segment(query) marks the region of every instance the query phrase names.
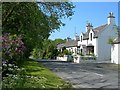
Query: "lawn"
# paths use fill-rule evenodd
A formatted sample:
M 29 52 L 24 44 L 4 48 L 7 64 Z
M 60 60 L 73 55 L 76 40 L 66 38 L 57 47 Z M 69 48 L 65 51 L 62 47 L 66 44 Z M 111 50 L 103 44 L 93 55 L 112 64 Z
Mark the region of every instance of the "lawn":
M 24 62 L 21 66 L 22 67 L 26 69 L 26 74 L 29 75 L 37 77 L 39 79 L 39 83 L 37 80 L 37 83 L 42 84 L 43 87 L 41 88 L 73 88 L 71 87 L 73 86 L 68 83 L 64 81 L 60 78 L 56 76 L 53 72 L 48 69 L 41 64 L 33 60 L 28 59 L 30 60 Z M 35 85 L 37 85 L 36 83 Z

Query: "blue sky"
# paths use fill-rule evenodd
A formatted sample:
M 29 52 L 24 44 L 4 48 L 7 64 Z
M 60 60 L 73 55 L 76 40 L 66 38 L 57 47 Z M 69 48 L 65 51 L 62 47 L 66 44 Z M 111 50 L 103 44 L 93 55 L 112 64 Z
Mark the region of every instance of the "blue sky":
M 66 24 L 64 27 L 62 26 L 59 31 L 56 31 L 51 34 L 49 38 L 50 39 L 55 40 L 53 39 L 60 38 L 64 39 L 68 37 L 74 38 L 76 32 L 78 36 L 79 35 L 80 35 L 81 32 L 85 32 L 86 21 L 87 22 L 88 22 L 92 23 L 93 27 L 96 27 L 107 23 L 107 17 L 109 13 L 109 12 L 113 12 L 115 17 L 116 17 L 115 20 L 116 24 L 118 24 L 118 3 L 116 2 L 73 2 L 73 4 L 77 7 L 75 8 L 74 9 L 75 13 L 73 14 L 75 15 L 73 15 L 71 20 L 67 19 L 63 19 L 62 21 Z

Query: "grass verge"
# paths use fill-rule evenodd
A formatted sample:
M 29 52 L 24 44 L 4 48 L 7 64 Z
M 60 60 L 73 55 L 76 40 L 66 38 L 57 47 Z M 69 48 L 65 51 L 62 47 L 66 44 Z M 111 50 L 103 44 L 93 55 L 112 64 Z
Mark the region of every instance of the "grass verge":
M 72 90 L 72 85 L 64 81 L 60 78 L 56 76 L 53 72 L 46 68 L 41 64 L 33 60 L 30 59 L 26 61 L 20 66 L 26 69 L 26 75 L 29 75 L 34 76 L 40 78 L 41 78 L 40 82 L 37 82 L 43 84 L 41 85 L 45 87 L 42 88 L 49 88 L 47 89 L 53 88 L 57 88 L 61 89 L 65 88 L 70 90 L 71 88 Z

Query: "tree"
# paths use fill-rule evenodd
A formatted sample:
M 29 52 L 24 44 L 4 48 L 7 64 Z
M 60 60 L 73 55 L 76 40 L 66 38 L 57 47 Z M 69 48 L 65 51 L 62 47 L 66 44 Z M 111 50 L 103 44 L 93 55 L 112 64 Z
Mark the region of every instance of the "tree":
M 62 39 L 58 38 L 60 39 L 55 39 L 54 41 L 56 45 L 59 44 L 67 42 L 66 41 Z
M 63 18 L 67 18 L 73 15 L 74 12 L 73 11 L 74 5 L 73 7 L 72 3 L 66 2 L 50 2 L 52 3 L 45 2 L 41 2 L 37 3 L 33 2 L 3 2 L 2 5 L 2 25 L 3 33 L 5 32 L 13 34 L 22 35 L 23 43 L 24 41 L 26 48 L 27 46 L 27 56 L 29 56 L 31 51 L 33 50 L 33 48 L 37 47 L 41 48 L 42 47 L 42 43 L 41 42 L 48 38 L 50 34 L 50 32 L 54 32 L 52 31 L 57 30 L 61 27 L 60 26 L 64 25 L 61 20 Z

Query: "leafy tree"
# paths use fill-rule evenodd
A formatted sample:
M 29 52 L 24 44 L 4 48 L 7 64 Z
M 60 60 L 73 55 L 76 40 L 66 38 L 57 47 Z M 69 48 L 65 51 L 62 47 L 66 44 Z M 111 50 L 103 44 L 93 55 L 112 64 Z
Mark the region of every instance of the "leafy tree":
M 60 39 L 55 39 L 54 41 L 56 45 L 58 44 L 65 43 L 65 40 L 58 38 Z
M 40 48 L 34 48 L 33 53 L 32 51 L 32 56 L 36 58 L 40 58 L 39 57 L 41 58 L 50 59 L 55 59 L 56 57 L 57 55 L 58 57 L 59 51 L 57 49 L 57 47 L 56 47 L 58 43 L 62 43 L 65 41 L 61 39 L 49 40 L 51 39 L 48 39 L 44 40 L 43 44 L 42 42 L 43 46 L 40 50 Z
M 3 2 L 2 5 L 2 26 L 3 32 L 5 32 L 13 34 L 22 35 L 23 43 L 24 41 L 26 48 L 27 46 L 27 51 L 26 55 L 29 56 L 30 52 L 34 49 L 33 48 L 37 47 L 41 48 L 42 47 L 42 43 L 41 42 L 48 38 L 51 32 L 53 32 L 56 28 L 57 30 L 61 27 L 60 26 L 64 25 L 61 20 L 63 18 L 67 18 L 73 15 L 74 12 L 73 11 L 74 5 L 73 7 L 72 3 L 66 2 L 38 2 L 40 3 L 32 2 Z

